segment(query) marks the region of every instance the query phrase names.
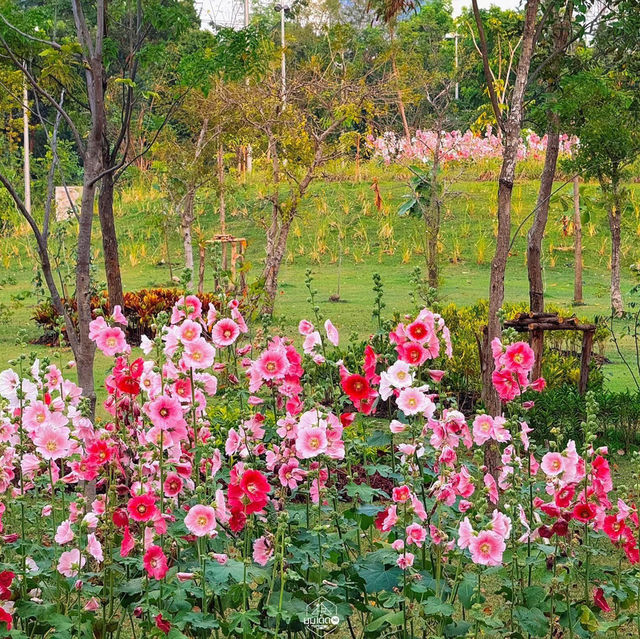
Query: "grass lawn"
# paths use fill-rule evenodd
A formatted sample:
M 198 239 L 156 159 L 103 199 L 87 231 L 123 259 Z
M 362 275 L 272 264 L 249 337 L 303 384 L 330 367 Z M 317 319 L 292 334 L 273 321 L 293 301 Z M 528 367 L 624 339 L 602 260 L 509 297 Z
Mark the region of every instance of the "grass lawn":
M 401 176 L 370 169 L 379 176 L 382 210 L 375 208 L 371 179 L 358 183 L 328 179 L 316 181 L 291 230 L 276 309 L 277 320 L 289 329 L 311 314 L 304 282 L 306 268 L 312 268 L 322 313 L 332 319 L 345 335 L 354 330 L 363 335 L 372 329 L 372 274 L 379 272 L 384 282 L 386 310 L 410 311 L 410 276 L 416 266 L 424 267 L 423 221 L 398 217 L 396 211 L 408 190 Z M 450 188 L 442 223 L 441 252 L 442 278 L 440 298 L 463 306 L 486 296 L 496 228 L 496 190 L 495 181 L 458 181 Z M 159 190 L 136 184 L 123 190 L 116 204 L 123 278 L 126 290 L 170 284 L 162 221 L 167 205 Z M 0 239 L 0 301 L 6 317 L 0 327 L 0 362 L 3 366 L 23 348 L 15 343 L 22 330 L 27 341 L 38 337 L 38 328 L 30 319 L 37 300 L 33 281 L 38 265 L 27 228 Z M 609 235 L 605 211 L 582 197 L 590 216 L 584 227 L 584 305 L 574 310 L 588 319 L 609 314 Z M 567 249 L 573 245 L 571 207 L 566 213 L 560 201 L 552 202 L 543 255 L 547 301 L 570 309 L 573 291 L 573 253 Z M 247 260 L 249 281 L 259 274 L 264 251 L 264 228 L 259 221 L 267 211 L 258 174 L 248 184 L 232 186 L 228 205 L 229 231 L 248 240 Z M 623 234 L 623 294 L 634 285 L 629 266 L 640 260 L 640 186 L 630 185 L 634 213 L 626 216 Z M 528 300 L 526 265 L 526 234 L 529 224 L 525 222 L 514 242 L 506 276 L 506 298 L 510 301 Z M 534 180 L 521 180 L 513 191 L 513 231 L 534 208 L 538 183 Z M 218 231 L 215 195 L 203 192 L 198 200 L 195 236 L 205 239 Z M 605 367 L 609 389 L 623 389 L 631 386 L 631 377 L 612 347 L 606 352 L 612 363 Z M 177 219 L 169 221 L 169 251 L 175 274 L 180 274 L 181 243 Z M 73 262 L 71 234 L 60 248 L 61 277 L 72 277 Z M 101 275 L 101 251 L 96 218 L 95 263 L 99 280 Z M 582 196 L 597 196 L 596 186 L 582 185 Z M 29 349 L 51 357 L 53 349 L 31 345 Z M 98 355 L 97 372 L 107 367 L 107 361 Z M 624 351 L 631 353 L 631 339 L 623 340 Z M 339 291 L 340 302 L 328 301 Z M 68 351 L 62 354 L 65 359 L 72 357 Z M 212 282 L 209 267 L 207 282 Z

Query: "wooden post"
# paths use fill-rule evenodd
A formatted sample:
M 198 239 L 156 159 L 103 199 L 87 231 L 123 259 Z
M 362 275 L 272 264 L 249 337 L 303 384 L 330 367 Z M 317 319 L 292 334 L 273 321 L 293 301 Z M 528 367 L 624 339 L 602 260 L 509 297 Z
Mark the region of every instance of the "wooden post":
M 584 395 L 587 389 L 588 378 L 589 374 L 589 368 L 592 350 L 595 329 L 587 330 L 583 331 L 582 349 L 580 375 L 579 384 L 579 394 Z
M 542 367 L 542 359 L 544 340 L 544 330 L 536 328 L 531 331 L 531 347 L 535 356 L 535 361 L 532 373 L 532 380 L 538 379 L 541 375 Z
M 222 235 L 226 234 L 226 206 L 224 188 L 224 157 L 222 144 L 219 143 L 217 157 L 218 172 L 219 190 L 219 205 L 220 227 L 220 232 Z M 226 243 L 223 242 L 221 247 L 222 249 L 222 269 L 227 271 L 227 250 Z

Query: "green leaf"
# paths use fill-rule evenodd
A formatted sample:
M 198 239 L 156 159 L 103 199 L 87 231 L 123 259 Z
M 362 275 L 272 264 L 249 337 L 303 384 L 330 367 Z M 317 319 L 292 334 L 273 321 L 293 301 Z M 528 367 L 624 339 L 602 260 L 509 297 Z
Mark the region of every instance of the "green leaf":
M 424 613 L 428 616 L 440 616 L 449 617 L 453 615 L 454 611 L 454 607 L 450 604 L 442 601 L 438 597 L 432 596 L 427 599 L 423 606 Z
M 385 591 L 392 591 L 398 584 L 403 571 L 396 566 L 387 570 L 381 562 L 375 562 L 362 566 L 358 571 L 365 583 L 367 593 L 371 593 Z
M 549 621 L 541 610 L 537 608 L 527 608 L 523 606 L 516 606 L 514 612 L 514 617 L 524 631 L 529 634 L 535 637 L 544 636 L 548 633 Z
M 386 624 L 392 625 L 393 626 L 402 624 L 404 620 L 404 612 L 389 612 L 375 619 L 365 627 L 365 632 L 372 632 L 377 630 Z

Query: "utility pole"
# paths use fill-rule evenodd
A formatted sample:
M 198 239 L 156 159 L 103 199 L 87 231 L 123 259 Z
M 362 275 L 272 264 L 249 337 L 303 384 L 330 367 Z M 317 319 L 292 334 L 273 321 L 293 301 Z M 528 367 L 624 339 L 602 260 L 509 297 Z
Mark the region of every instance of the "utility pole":
M 24 179 L 24 204 L 27 211 L 31 214 L 31 187 L 30 164 L 30 147 L 29 124 L 28 101 L 28 92 L 26 78 L 23 81 L 23 102 L 22 106 L 23 112 L 23 155 L 24 161 L 23 165 Z
M 455 94 L 455 100 L 458 101 L 459 97 L 458 69 L 459 65 L 458 60 L 458 40 L 459 36 L 457 30 L 454 35 L 455 45 L 455 71 L 456 75 Z

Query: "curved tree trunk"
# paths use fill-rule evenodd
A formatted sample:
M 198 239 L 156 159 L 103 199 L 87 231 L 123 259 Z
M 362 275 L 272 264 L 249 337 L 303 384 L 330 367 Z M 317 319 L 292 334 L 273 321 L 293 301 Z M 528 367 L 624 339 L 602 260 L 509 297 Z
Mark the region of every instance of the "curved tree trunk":
M 105 271 L 108 293 L 109 305 L 112 310 L 116 305 L 124 306 L 123 288 L 120 268 L 118 246 L 113 207 L 114 191 L 113 173 L 109 172 L 101 180 L 100 191 L 98 201 L 98 207 L 101 230 Z
M 547 222 L 550 202 L 559 151 L 559 117 L 555 114 L 548 111 L 547 147 L 533 222 L 527 236 L 527 264 L 529 284 L 530 312 L 544 312 L 544 290 L 541 259 L 542 243 Z

